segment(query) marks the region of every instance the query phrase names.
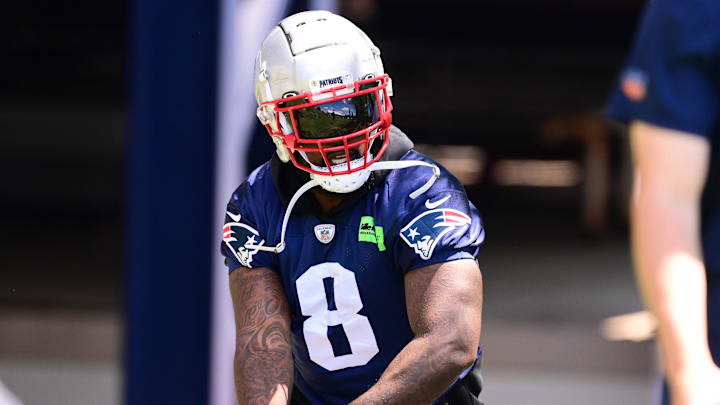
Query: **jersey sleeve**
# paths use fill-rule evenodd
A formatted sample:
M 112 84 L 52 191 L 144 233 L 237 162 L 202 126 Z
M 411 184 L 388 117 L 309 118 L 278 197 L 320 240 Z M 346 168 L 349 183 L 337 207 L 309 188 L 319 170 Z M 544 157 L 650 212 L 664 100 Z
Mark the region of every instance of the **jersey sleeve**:
M 253 203 L 256 199 L 251 198 L 248 184 L 245 182 L 233 193 L 227 205 L 224 224 L 222 229 L 223 235 L 220 247 L 221 252 L 225 259 L 225 263 L 230 272 L 242 266 L 250 268 L 257 267 L 266 267 L 276 271 L 278 270 L 276 254 L 260 250 L 246 247 L 246 245 L 267 245 L 267 239 L 268 227 L 264 220 L 261 207 L 256 207 Z
M 691 0 L 687 1 L 655 0 L 649 4 L 642 19 L 627 63 L 620 76 L 618 85 L 611 97 L 608 111 L 611 118 L 623 121 L 642 120 L 656 125 L 709 137 L 717 123 L 719 101 L 717 80 L 720 43 L 720 25 L 716 22 L 720 11 L 720 4 L 715 0 Z
M 485 232 L 479 213 L 473 204 L 469 202 L 462 186 L 453 178 L 450 183 L 454 183 L 455 187 L 439 189 L 443 191 L 428 192 L 411 201 L 409 208 L 401 218 L 398 234 L 393 250 L 396 262 L 404 273 L 422 266 L 460 259 L 475 259 L 478 253 L 480 245 L 484 242 Z

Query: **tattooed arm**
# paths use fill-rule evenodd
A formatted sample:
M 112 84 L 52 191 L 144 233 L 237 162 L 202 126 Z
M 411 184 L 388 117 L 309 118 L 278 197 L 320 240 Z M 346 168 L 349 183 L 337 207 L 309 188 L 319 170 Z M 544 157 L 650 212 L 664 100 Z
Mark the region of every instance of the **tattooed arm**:
M 230 274 L 230 288 L 233 302 L 236 324 L 236 351 L 234 361 L 235 386 L 239 404 L 288 404 L 293 384 L 293 362 L 290 341 L 290 313 L 288 303 L 280 277 L 268 268 L 259 268 L 249 269 L 241 266 Z
M 409 320 L 415 336 L 393 360 L 374 386 L 354 401 L 352 405 L 369 404 L 429 404 L 439 397 L 476 358 L 480 338 L 482 301 L 482 278 L 475 262 L 471 260 L 457 260 L 428 266 L 410 271 L 405 277 L 406 300 Z

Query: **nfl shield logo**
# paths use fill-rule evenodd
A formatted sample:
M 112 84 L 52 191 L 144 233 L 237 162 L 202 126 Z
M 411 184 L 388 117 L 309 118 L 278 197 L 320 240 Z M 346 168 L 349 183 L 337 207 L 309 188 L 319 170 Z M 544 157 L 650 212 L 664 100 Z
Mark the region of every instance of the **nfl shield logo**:
M 314 230 L 316 238 L 322 243 L 326 244 L 332 241 L 335 233 L 335 224 L 321 224 L 314 226 Z

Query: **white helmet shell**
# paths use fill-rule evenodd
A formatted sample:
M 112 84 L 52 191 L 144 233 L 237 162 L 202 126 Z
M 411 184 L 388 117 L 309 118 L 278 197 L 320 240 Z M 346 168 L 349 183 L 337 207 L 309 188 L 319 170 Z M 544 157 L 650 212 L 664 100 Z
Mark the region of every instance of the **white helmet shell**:
M 306 11 L 285 18 L 266 37 L 256 57 L 254 72 L 255 93 L 258 104 L 308 92 L 314 94 L 342 84 L 350 85 L 359 80 L 385 75 L 378 49 L 363 31 L 345 18 L 326 11 Z M 335 185 L 329 192 L 350 192 L 362 186 L 369 175 L 369 170 L 364 174 L 355 173 L 323 176 L 317 173 L 318 178 L 333 177 L 319 183 L 328 190 L 330 183 Z M 258 109 L 258 118 L 275 132 L 281 132 L 287 135 L 293 132 L 293 128 L 282 116 L 278 119 L 270 104 Z M 273 136 L 279 158 L 284 162 L 289 162 L 291 152 L 280 136 Z M 388 96 L 393 95 L 389 84 L 386 90 Z M 343 176 L 349 181 L 346 185 Z

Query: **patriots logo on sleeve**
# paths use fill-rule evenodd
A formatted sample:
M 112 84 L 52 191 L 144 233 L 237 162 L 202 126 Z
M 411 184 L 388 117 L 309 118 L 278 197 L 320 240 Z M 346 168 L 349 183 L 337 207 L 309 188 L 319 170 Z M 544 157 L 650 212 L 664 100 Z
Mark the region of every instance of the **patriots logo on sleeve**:
M 253 255 L 257 253 L 259 249 L 247 249 L 245 246 L 246 242 L 252 245 L 263 245 L 265 241 L 260 237 L 259 232 L 246 224 L 240 222 L 241 215 L 227 212 L 230 222 L 225 223 L 223 227 L 223 241 L 241 265 L 250 268 L 252 263 Z
M 440 209 L 432 209 L 424 212 L 416 217 L 400 230 L 400 236 L 422 259 L 427 260 L 431 257 L 435 247 L 442 236 L 458 227 L 465 226 L 471 224 L 471 218 L 467 215 L 455 209 L 442 208 Z

